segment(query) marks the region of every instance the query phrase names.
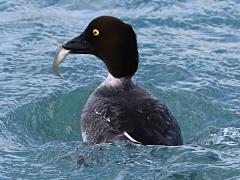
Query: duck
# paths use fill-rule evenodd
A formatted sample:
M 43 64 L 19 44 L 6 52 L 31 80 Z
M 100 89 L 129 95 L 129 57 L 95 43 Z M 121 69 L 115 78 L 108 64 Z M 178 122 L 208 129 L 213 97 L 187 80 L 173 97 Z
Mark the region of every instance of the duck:
M 182 134 L 178 123 L 166 105 L 160 103 L 160 101 L 144 88 L 131 79 L 138 69 L 139 57 L 136 35 L 131 25 L 128 24 L 116 17 L 110 16 L 101 16 L 92 20 L 81 34 L 66 43 L 62 44 L 61 51 L 55 59 L 53 65 L 55 70 L 55 74 L 59 75 L 56 69 L 68 53 L 73 54 L 90 54 L 95 56 L 105 64 L 108 71 L 107 77 L 93 92 L 89 97 L 82 111 L 80 123 L 83 141 L 91 144 L 110 143 L 117 141 L 129 141 L 133 143 L 145 145 L 155 145 L 178 146 L 183 144 Z M 62 59 L 58 60 L 61 55 Z

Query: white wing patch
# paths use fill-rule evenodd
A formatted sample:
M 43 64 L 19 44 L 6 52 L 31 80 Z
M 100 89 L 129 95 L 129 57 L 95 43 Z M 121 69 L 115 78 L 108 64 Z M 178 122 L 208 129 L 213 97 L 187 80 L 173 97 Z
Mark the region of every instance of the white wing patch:
M 104 119 L 109 122 L 111 122 L 110 118 L 106 118 L 104 115 Z
M 106 121 L 111 122 L 110 118 L 108 117 L 103 116 L 102 113 L 101 113 L 96 110 L 94 110 L 96 114 L 102 116 Z
M 135 143 L 137 143 L 141 144 L 141 143 L 133 138 L 125 131 L 122 133 L 131 141 Z
M 123 133 L 124 137 L 125 136 L 131 141 L 135 143 L 137 143 L 141 144 L 142 143 L 138 141 L 133 138 L 125 131 Z M 96 114 L 102 116 L 106 121 L 111 122 L 110 118 L 108 117 L 103 116 L 102 113 L 101 113 L 96 110 L 94 110 Z M 84 135 L 86 136 L 86 134 L 81 135 L 83 136 L 83 140 L 85 138 Z

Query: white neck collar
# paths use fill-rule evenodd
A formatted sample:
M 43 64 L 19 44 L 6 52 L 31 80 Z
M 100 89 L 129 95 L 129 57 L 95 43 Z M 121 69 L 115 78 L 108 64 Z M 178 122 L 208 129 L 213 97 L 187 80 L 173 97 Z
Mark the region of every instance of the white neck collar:
M 113 76 L 109 73 L 108 74 L 108 75 L 106 79 L 101 83 L 100 87 L 104 86 L 111 87 L 116 87 L 121 86 L 125 84 L 126 84 L 126 83 L 131 81 L 131 78 L 127 78 L 125 77 L 121 78 L 117 78 Z

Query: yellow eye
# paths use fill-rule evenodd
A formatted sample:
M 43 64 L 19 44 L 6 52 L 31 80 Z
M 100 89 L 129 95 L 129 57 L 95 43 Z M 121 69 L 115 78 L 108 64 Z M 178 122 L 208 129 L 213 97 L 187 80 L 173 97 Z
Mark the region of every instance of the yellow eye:
M 99 31 L 98 29 L 94 29 L 93 31 L 93 35 L 96 36 L 98 36 L 100 32 Z

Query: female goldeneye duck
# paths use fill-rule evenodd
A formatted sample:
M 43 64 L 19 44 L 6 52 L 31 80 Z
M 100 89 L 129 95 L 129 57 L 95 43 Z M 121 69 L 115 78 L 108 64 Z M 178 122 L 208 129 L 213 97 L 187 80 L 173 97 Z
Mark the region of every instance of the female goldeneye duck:
M 83 33 L 70 41 L 62 45 L 55 58 L 53 65 L 54 73 L 58 75 L 58 67 L 68 53 L 83 54 L 90 54 L 94 55 L 103 61 L 107 68 L 109 73 L 105 81 L 101 83 L 99 87 L 91 94 L 82 112 L 81 119 L 81 129 L 83 140 L 92 144 L 112 142 L 116 140 L 127 140 L 146 145 L 167 145 L 174 146 L 183 144 L 181 132 L 178 123 L 165 105 L 160 104 L 160 102 L 147 91 L 141 87 L 133 83 L 131 79 L 137 70 L 139 60 L 136 36 L 131 26 L 114 17 L 108 16 L 101 16 L 91 21 Z

